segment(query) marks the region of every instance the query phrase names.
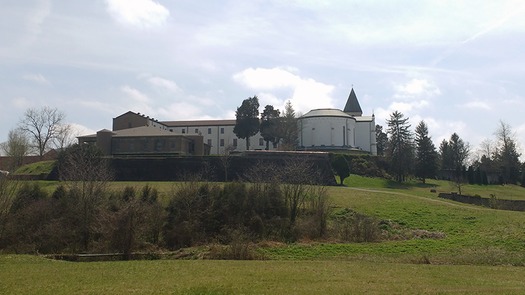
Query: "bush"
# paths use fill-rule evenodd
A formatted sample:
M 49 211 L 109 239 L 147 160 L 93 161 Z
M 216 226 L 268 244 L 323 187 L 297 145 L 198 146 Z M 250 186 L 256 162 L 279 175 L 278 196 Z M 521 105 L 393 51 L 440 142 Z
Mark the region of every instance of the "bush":
M 380 240 L 381 235 L 381 231 L 379 227 L 379 219 L 359 213 L 347 208 L 346 208 L 338 212 L 334 217 L 334 229 L 336 234 L 340 240 L 348 242 L 375 242 Z

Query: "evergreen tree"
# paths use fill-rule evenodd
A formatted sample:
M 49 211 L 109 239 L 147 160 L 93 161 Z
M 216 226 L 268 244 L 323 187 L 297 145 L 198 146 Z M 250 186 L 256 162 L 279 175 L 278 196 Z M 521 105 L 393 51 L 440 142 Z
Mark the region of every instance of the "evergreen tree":
M 276 109 L 271 105 L 266 105 L 265 109 L 261 114 L 261 120 L 260 131 L 262 136 L 266 143 L 266 150 L 269 150 L 269 142 L 271 142 L 275 145 L 279 141 L 278 126 L 278 121 L 280 114 L 280 110 Z
M 521 182 L 521 186 L 524 187 L 525 187 L 525 168 L 522 167 L 522 171 Z
M 482 185 L 480 184 L 484 184 L 483 183 L 482 173 L 480 167 L 478 166 L 475 171 L 475 184 Z
M 383 132 L 383 127 L 380 125 L 376 125 L 375 131 L 376 135 L 377 149 L 377 155 L 380 156 L 384 156 L 387 147 L 388 141 L 387 133 Z
M 403 114 L 395 110 L 390 116 L 390 118 L 387 122 L 388 126 L 387 134 L 390 134 L 388 145 L 388 157 L 390 161 L 392 172 L 395 176 L 396 181 L 400 182 L 404 181 L 412 168 L 414 151 L 412 139 L 412 134 L 409 129 L 410 125 L 408 122 L 409 118 L 404 118 Z
M 237 137 L 246 140 L 246 150 L 249 150 L 250 142 L 249 140 L 251 136 L 258 134 L 260 124 L 259 117 L 259 104 L 257 96 L 254 96 L 247 99 L 243 100 L 241 106 L 237 108 L 236 115 L 236 124 L 233 131 Z
M 441 143 L 439 149 L 440 166 L 441 170 L 448 170 L 453 169 L 453 167 L 451 159 L 451 152 L 450 150 L 448 141 L 444 139 Z
M 290 101 L 287 101 L 285 107 L 285 111 L 282 117 L 279 118 L 280 122 L 279 123 L 279 136 L 282 140 L 282 144 L 281 149 L 286 150 L 295 150 L 298 144 L 298 136 L 297 119 L 295 114 L 295 110 L 294 110 Z
M 469 145 L 462 140 L 457 133 L 453 133 L 448 143 L 448 151 L 449 153 L 447 166 L 454 171 L 454 181 L 459 190 L 459 194 L 461 194 L 461 188 L 464 181 L 466 175 L 465 170 L 465 163 L 468 157 L 469 153 Z
M 494 160 L 501 169 L 501 176 L 504 183 L 511 183 L 516 184 L 518 180 L 519 176 L 519 169 L 521 165 L 519 158 L 521 155 L 517 150 L 517 144 L 515 139 L 515 135 L 512 131 L 510 125 L 500 120 L 500 126 L 496 132 L 497 140 L 497 149 L 494 156 Z
M 415 175 L 419 178 L 425 183 L 426 178 L 435 177 L 437 170 L 437 153 L 434 145 L 431 139 L 428 134 L 428 128 L 424 121 L 421 121 L 416 128 L 415 132 L 416 136 L 416 154 Z
M 467 175 L 468 183 L 470 184 L 474 184 L 476 183 L 475 176 L 475 171 L 473 167 L 474 166 L 469 166 L 468 170 L 467 171 Z

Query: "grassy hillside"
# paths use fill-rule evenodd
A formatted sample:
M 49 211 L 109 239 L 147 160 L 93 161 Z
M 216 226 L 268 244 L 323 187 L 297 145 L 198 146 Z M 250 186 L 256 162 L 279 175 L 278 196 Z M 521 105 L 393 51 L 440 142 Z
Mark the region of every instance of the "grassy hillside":
M 49 174 L 55 166 L 56 165 L 56 161 L 52 160 L 53 161 L 42 161 L 30 164 L 24 165 L 18 168 L 14 173 L 14 174 L 25 175 L 32 175 Z
M 454 264 L 494 264 L 525 265 L 525 213 L 490 209 L 441 199 L 437 197 L 437 193 L 430 193 L 430 187 L 438 191 L 449 191 L 450 184 L 442 181 L 432 181 L 425 185 L 414 183 L 400 185 L 387 180 L 352 176 L 345 183 L 350 187 L 333 187 L 329 189 L 335 211 L 349 208 L 410 229 L 433 233 L 443 233 L 446 237 L 440 239 L 422 238 L 374 243 L 350 243 L 346 244 L 322 243 L 301 243 L 270 248 L 264 250 L 269 257 L 276 259 L 336 259 L 378 261 L 391 261 L 411 263 Z M 483 187 L 465 186 L 465 190 L 474 192 L 483 196 L 500 193 L 513 196 L 517 199 L 525 199 L 525 189 L 515 186 L 487 186 Z

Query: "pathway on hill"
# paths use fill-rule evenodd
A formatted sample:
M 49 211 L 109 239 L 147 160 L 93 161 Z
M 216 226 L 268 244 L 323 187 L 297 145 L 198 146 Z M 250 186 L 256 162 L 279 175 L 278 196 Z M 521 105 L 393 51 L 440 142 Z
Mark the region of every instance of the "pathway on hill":
M 405 196 L 416 198 L 422 200 L 429 201 L 455 207 L 465 208 L 477 210 L 496 210 L 494 209 L 468 204 L 458 203 L 450 201 L 425 197 L 418 196 L 416 195 L 399 192 L 395 192 L 388 190 L 389 191 L 383 190 L 378 190 L 362 188 L 348 187 L 347 188 L 347 189 L 360 191 L 377 193 L 390 194 Z

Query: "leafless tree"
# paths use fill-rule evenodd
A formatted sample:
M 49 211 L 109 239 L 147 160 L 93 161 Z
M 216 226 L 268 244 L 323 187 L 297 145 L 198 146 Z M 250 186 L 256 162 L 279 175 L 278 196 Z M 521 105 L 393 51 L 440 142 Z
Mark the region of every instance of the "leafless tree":
M 313 187 L 312 185 L 319 177 L 312 162 L 302 159 L 288 159 L 280 170 L 279 177 L 286 205 L 288 207 L 290 219 L 290 224 L 292 227 L 295 223 L 298 215 Z
M 29 140 L 28 139 L 23 131 L 19 129 L 14 129 L 9 131 L 8 136 L 8 140 L 0 145 L 3 151 L 6 156 L 10 157 L 10 161 L 8 169 L 12 171 L 23 164 L 23 158 L 29 154 L 30 150 Z
M 231 145 L 228 145 L 224 150 L 222 155 L 220 155 L 220 162 L 224 171 L 224 181 L 227 182 L 228 180 L 228 173 L 231 162 L 231 153 L 235 150 L 235 146 Z
M 76 135 L 71 125 L 69 124 L 63 124 L 59 126 L 58 131 L 53 141 L 53 144 L 55 148 L 61 150 L 68 147 L 75 143 L 75 139 Z
M 19 128 L 28 134 L 39 156 L 42 156 L 48 149 L 50 144 L 58 135 L 62 130 L 61 126 L 65 118 L 65 114 L 57 109 L 48 107 L 44 107 L 39 109 L 31 108 L 27 110 L 19 124 Z
M 8 177 L 3 177 L 0 174 L 0 237 L 2 237 L 6 220 L 11 208 L 11 206 L 18 190 L 19 186 L 19 181 L 13 180 Z
M 99 207 L 103 202 L 107 190 L 108 182 L 113 179 L 113 174 L 106 159 L 102 158 L 102 152 L 95 147 L 90 145 L 76 145 L 69 148 L 64 154 L 59 162 L 59 169 L 60 179 L 65 182 L 72 192 L 76 192 L 78 200 L 78 213 L 81 225 L 81 229 L 82 243 L 86 251 L 88 250 L 96 215 Z

